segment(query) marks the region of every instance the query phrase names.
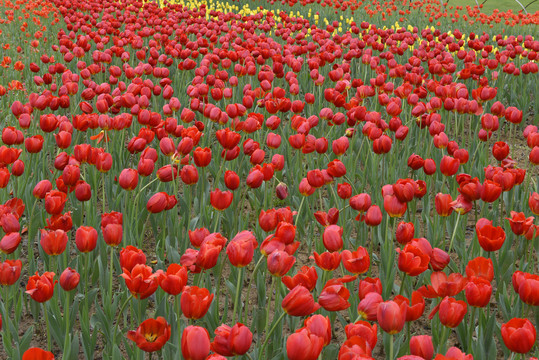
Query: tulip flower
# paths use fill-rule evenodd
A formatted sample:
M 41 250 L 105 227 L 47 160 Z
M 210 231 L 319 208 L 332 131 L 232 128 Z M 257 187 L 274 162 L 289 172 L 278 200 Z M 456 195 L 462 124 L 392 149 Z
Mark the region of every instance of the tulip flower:
M 4 235 L 0 241 L 0 252 L 4 253 L 5 254 L 12 254 L 18 247 L 22 239 L 21 235 L 17 232 L 13 232 L 5 235 Z
M 41 230 L 41 238 L 40 243 L 45 253 L 52 256 L 61 254 L 65 251 L 68 241 L 68 237 L 64 230 L 59 230 L 51 231 Z
M 393 301 L 385 301 L 387 302 L 382 302 L 378 305 L 377 314 L 377 319 L 378 323 L 383 330 L 389 334 L 392 335 L 400 332 L 404 326 L 406 317 L 407 304 L 401 303 L 400 305 Z
M 98 235 L 97 230 L 91 227 L 87 226 L 82 226 L 77 229 L 75 236 L 75 242 L 77 249 L 81 252 L 85 253 L 90 252 L 96 248 Z
M 51 299 L 54 293 L 54 286 L 58 281 L 54 279 L 55 273 L 51 272 L 45 272 L 40 276 L 36 271 L 35 275 L 31 276 L 28 281 L 26 288 L 26 293 L 30 295 L 33 300 L 40 303 L 43 303 Z
M 126 269 L 131 272 L 135 265 L 141 264 L 144 265 L 146 264 L 146 256 L 143 251 L 131 245 L 121 249 L 119 259 L 121 269 Z
M 215 331 L 215 336 L 214 340 L 211 344 L 211 350 L 223 356 L 232 356 L 245 354 L 250 348 L 252 341 L 252 334 L 248 327 L 240 323 L 236 323 L 232 328 L 224 324 L 218 327 Z
M 233 193 L 228 191 L 222 191 L 217 188 L 213 191 L 211 191 L 210 196 L 210 202 L 213 207 L 217 210 L 221 210 L 220 211 L 224 210 L 228 208 L 232 202 L 233 198 Z
M 294 264 L 296 260 L 294 256 L 290 255 L 284 251 L 276 250 L 270 254 L 267 258 L 267 262 L 268 270 L 273 276 L 281 277 L 285 275 L 291 269 Z
M 358 307 L 358 313 L 360 317 L 369 321 L 377 321 L 377 312 L 379 304 L 383 302 L 383 299 L 380 293 L 375 292 L 371 292 L 366 294 L 363 299 L 359 302 Z
M 187 273 L 187 269 L 183 266 L 173 263 L 168 266 L 166 272 L 158 271 L 158 278 L 159 286 L 167 293 L 171 295 L 176 296 L 182 292 L 187 283 L 188 274 Z
M 318 252 L 313 252 L 313 257 L 317 266 L 322 269 L 326 271 L 332 271 L 336 269 L 341 262 L 341 254 L 338 252 L 332 252 L 326 251 L 321 254 L 316 253 Z
M 190 325 L 185 328 L 182 334 L 181 339 L 181 351 L 184 359 L 189 360 L 205 360 L 210 352 L 210 339 L 209 332 L 205 328 L 198 326 L 194 326 Z
M 149 353 L 161 350 L 161 349 L 169 339 L 171 334 L 171 327 L 162 316 L 155 319 L 148 319 L 142 322 L 136 330 L 127 331 L 127 338 L 135 342 L 138 348 Z
M 283 276 L 281 280 L 290 291 L 298 285 L 301 285 L 305 287 L 310 291 L 314 289 L 317 283 L 318 275 L 315 268 L 311 267 L 303 266 L 300 270 L 296 275 L 292 277 L 288 276 Z
M 451 297 L 446 296 L 440 303 L 438 309 L 439 318 L 441 323 L 445 326 L 451 328 L 455 328 L 460 324 L 464 317 L 467 311 L 467 307 L 466 302 L 462 301 L 458 301 Z
M 123 272 L 120 276 L 124 278 L 127 287 L 133 296 L 134 297 L 141 300 L 145 299 L 153 294 L 156 290 L 158 286 L 158 274 L 153 274 L 151 267 L 147 266 L 143 264 L 136 264 L 131 271 L 130 271 L 125 268 L 124 267 Z
M 214 294 L 210 294 L 209 290 L 205 288 L 200 288 L 196 286 L 188 286 L 184 288 L 180 301 L 182 313 L 189 319 L 198 319 L 203 317 L 207 312 L 209 308 L 214 297 Z
M 69 267 L 64 270 L 60 276 L 60 286 L 61 286 L 63 290 L 68 291 L 74 290 L 78 285 L 80 280 L 80 275 L 77 271 Z
M 343 246 L 343 242 L 342 238 L 343 230 L 340 226 L 336 225 L 330 225 L 324 229 L 322 238 L 324 246 L 328 251 L 332 252 L 339 251 Z
M 288 336 L 286 344 L 287 356 L 289 360 L 316 360 L 319 356 L 324 345 L 324 340 L 316 335 L 311 333 L 308 329 L 303 328 Z
M 481 247 L 484 251 L 490 252 L 499 250 L 502 246 L 505 240 L 506 236 L 504 229 L 501 227 L 495 227 L 490 224 L 486 224 L 478 228 L 476 224 L 476 230 L 479 243 Z
M 27 350 L 23 353 L 22 360 L 54 360 L 55 358 L 53 353 L 36 347 L 32 347 Z
M 314 301 L 313 295 L 310 293 L 308 289 L 300 285 L 298 285 L 293 289 L 286 295 L 282 301 L 282 307 L 288 315 L 293 316 L 306 316 L 311 314 L 320 308 L 320 305 Z
M 398 266 L 399 270 L 411 276 L 416 276 L 422 273 L 427 270 L 429 263 L 430 257 L 426 254 L 418 247 L 411 244 L 413 243 L 408 243 L 402 250 L 397 248 L 397 252 L 399 253 L 398 262 Z
M 511 352 L 523 354 L 527 353 L 532 349 L 536 342 L 536 330 L 532 323 L 527 319 L 513 318 L 506 323 L 502 324 L 501 329 L 501 334 L 505 345 Z
M 466 299 L 468 305 L 476 307 L 483 307 L 487 306 L 490 301 L 491 296 L 492 292 L 492 287 L 491 283 L 487 279 L 480 277 L 471 277 L 468 281 L 465 287 L 465 291 Z
M 375 347 L 378 340 L 377 335 L 377 325 L 372 323 L 372 325 L 368 322 L 360 320 L 354 323 L 349 324 L 345 326 L 345 333 L 348 340 L 354 336 L 358 336 L 366 340 L 372 350 Z
M 61 213 L 63 211 L 65 204 L 67 200 L 67 196 L 64 192 L 53 190 L 48 192 L 45 196 L 45 209 L 49 214 L 53 215 Z
M 409 344 L 411 354 L 418 356 L 426 360 L 431 360 L 434 355 L 434 348 L 431 336 L 425 335 L 419 335 L 415 336 L 411 336 Z
M 345 287 L 341 281 L 337 279 L 330 279 L 324 286 L 318 298 L 318 302 L 325 310 L 330 311 L 339 311 L 347 309 L 351 305 L 348 301 L 350 294 L 349 290 Z
M 0 263 L 0 285 L 12 285 L 16 283 L 20 276 L 22 268 L 22 264 L 21 260 L 10 260 L 8 259 Z
M 323 339 L 324 341 L 324 347 L 330 343 L 332 336 L 332 330 L 330 321 L 329 317 L 318 314 L 309 317 L 304 320 L 304 327 L 308 330 L 313 334 Z
M 533 225 L 534 220 L 533 216 L 526 218 L 524 212 L 519 212 L 511 211 L 511 218 L 506 218 L 506 220 L 509 220 L 510 226 L 513 233 L 518 236 L 526 234 L 531 226 Z

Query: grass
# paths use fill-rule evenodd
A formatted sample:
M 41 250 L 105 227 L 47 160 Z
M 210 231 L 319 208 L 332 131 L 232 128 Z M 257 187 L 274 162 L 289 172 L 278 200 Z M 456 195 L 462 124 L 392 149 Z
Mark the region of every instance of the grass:
M 497 9 L 504 12 L 510 10 L 516 13 L 523 8 L 514 0 L 487 0 L 483 5 L 482 11 L 486 14 L 490 14 Z M 533 3 L 530 3 L 534 0 L 519 0 L 524 7 L 528 7 L 526 9 L 529 13 L 533 13 L 539 11 L 539 0 Z M 448 6 L 475 6 L 476 4 L 475 0 L 448 0 Z M 480 5 L 484 0 L 477 0 Z M 526 5 L 530 4 L 529 6 Z

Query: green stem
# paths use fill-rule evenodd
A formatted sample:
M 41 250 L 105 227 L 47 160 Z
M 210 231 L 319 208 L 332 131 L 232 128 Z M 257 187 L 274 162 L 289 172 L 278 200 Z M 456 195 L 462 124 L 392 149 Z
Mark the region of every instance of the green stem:
M 71 330 L 70 327 L 70 303 L 71 293 L 69 290 L 66 295 L 66 301 L 64 315 L 65 319 L 66 331 L 64 340 L 63 355 L 63 359 L 67 359 L 69 354 L 66 354 L 65 352 L 69 344 Z
M 457 230 L 458 225 L 460 218 L 460 213 L 458 213 L 457 219 L 454 227 L 452 236 L 450 241 L 448 253 L 449 255 L 451 252 L 451 250 L 453 243 Z
M 114 247 L 111 246 L 110 249 L 110 266 L 109 283 L 109 287 L 110 303 L 112 303 L 113 285 L 113 276 L 114 268 L 113 264 L 114 258 Z
M 389 352 L 389 356 L 388 358 L 389 360 L 393 360 L 394 358 L 394 336 L 392 333 L 390 336 Z
M 45 303 L 43 303 L 43 308 L 46 325 L 47 341 L 47 350 L 50 351 L 51 351 L 52 347 L 52 345 L 50 333 L 50 325 L 49 321 L 48 314 Z
M 251 289 L 253 280 L 256 276 L 256 273 L 262 262 L 265 258 L 265 256 L 261 255 L 253 270 L 252 275 L 250 278 L 247 290 L 246 302 L 245 311 L 245 316 L 248 316 L 249 312 L 249 302 Z M 246 320 L 247 319 L 242 320 L 245 322 Z
M 237 311 L 239 300 L 239 298 L 241 291 L 243 275 L 243 268 L 239 268 L 238 271 L 237 278 L 238 276 L 236 287 L 233 316 L 232 320 L 232 324 L 234 325 L 236 320 Z
M 286 314 L 287 313 L 283 311 L 283 312 L 278 319 L 274 324 L 267 335 L 265 340 L 262 346 L 259 356 L 259 360 L 261 360 L 263 357 L 264 351 L 269 339 L 275 330 L 278 325 L 282 320 Z
M 131 293 L 130 295 L 125 301 L 122 305 L 116 319 L 116 321 L 114 325 L 115 326 L 115 330 L 113 334 L 113 340 L 115 340 L 119 325 L 120 318 L 128 303 L 133 297 L 133 296 Z M 112 342 L 115 343 L 115 341 Z
M 407 274 L 405 273 L 403 273 L 403 277 L 399 291 L 399 295 L 402 295 L 403 293 L 405 283 L 407 278 Z

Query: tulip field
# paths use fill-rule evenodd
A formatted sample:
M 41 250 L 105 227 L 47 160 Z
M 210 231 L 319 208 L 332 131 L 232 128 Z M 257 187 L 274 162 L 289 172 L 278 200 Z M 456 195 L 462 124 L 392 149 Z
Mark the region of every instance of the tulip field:
M 428 0 L 154 0 L 0 0 L 0 131 L 0 359 L 136 359 L 357 360 L 364 359 L 437 360 L 538 359 L 539 350 L 539 2 L 475 2 Z

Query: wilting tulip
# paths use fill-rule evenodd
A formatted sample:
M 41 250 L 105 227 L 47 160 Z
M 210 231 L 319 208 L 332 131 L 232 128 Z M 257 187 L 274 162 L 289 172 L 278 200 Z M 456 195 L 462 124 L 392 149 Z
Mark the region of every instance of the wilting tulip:
M 199 319 L 203 317 L 207 312 L 209 308 L 214 297 L 214 294 L 210 294 L 209 290 L 205 288 L 200 288 L 196 286 L 186 286 L 182 294 L 180 301 L 182 313 L 189 319 Z
M 308 289 L 301 285 L 298 285 L 288 293 L 282 301 L 282 307 L 288 315 L 293 316 L 306 316 L 311 314 L 320 308 L 320 305 L 314 301 L 313 295 L 310 293 Z
M 506 323 L 502 324 L 501 329 L 501 333 L 504 343 L 509 350 L 513 352 L 523 354 L 527 353 L 532 349 L 536 342 L 536 330 L 532 323 L 527 319 L 517 318 L 513 318 Z
M 509 220 L 510 226 L 514 234 L 518 236 L 526 234 L 531 226 L 533 226 L 534 218 L 533 216 L 527 218 L 523 212 L 519 212 L 511 211 L 511 218 L 506 218 L 506 220 Z
M 210 352 L 210 338 L 209 333 L 204 327 L 194 326 L 190 325 L 185 328 L 182 334 L 181 339 L 181 349 L 183 357 L 187 360 L 205 360 Z
M 31 276 L 28 281 L 26 288 L 26 293 L 30 295 L 33 300 L 40 303 L 43 303 L 51 299 L 54 293 L 54 286 L 59 281 L 54 280 L 55 272 L 45 272 L 40 276 L 36 271 L 35 275 Z
M 297 274 L 292 277 L 288 276 L 283 276 L 281 280 L 289 290 L 292 290 L 295 286 L 300 285 L 305 286 L 310 292 L 315 288 L 318 277 L 316 270 L 314 267 L 303 266 Z
M 138 348 L 146 352 L 153 352 L 161 350 L 161 349 L 169 339 L 171 335 L 171 327 L 162 316 L 155 319 L 148 319 L 142 322 L 136 330 L 127 331 L 127 338 L 135 342 Z
M 158 274 L 153 274 L 151 267 L 147 266 L 143 264 L 138 264 L 133 267 L 132 271 L 128 271 L 124 267 L 123 272 L 120 276 L 124 278 L 127 287 L 133 296 L 134 297 L 141 300 L 145 299 L 153 294 L 157 290 L 158 284 Z
M 399 306 L 396 302 L 392 301 L 385 301 L 387 302 L 382 302 L 378 305 L 377 314 L 377 319 L 378 323 L 383 330 L 389 334 L 392 335 L 400 332 L 404 326 L 406 318 L 406 312 L 407 306 L 404 302 Z
M 97 230 L 92 227 L 88 226 L 82 226 L 77 229 L 75 236 L 75 243 L 79 251 L 85 253 L 90 252 L 94 250 L 97 244 L 97 240 L 98 236 Z

